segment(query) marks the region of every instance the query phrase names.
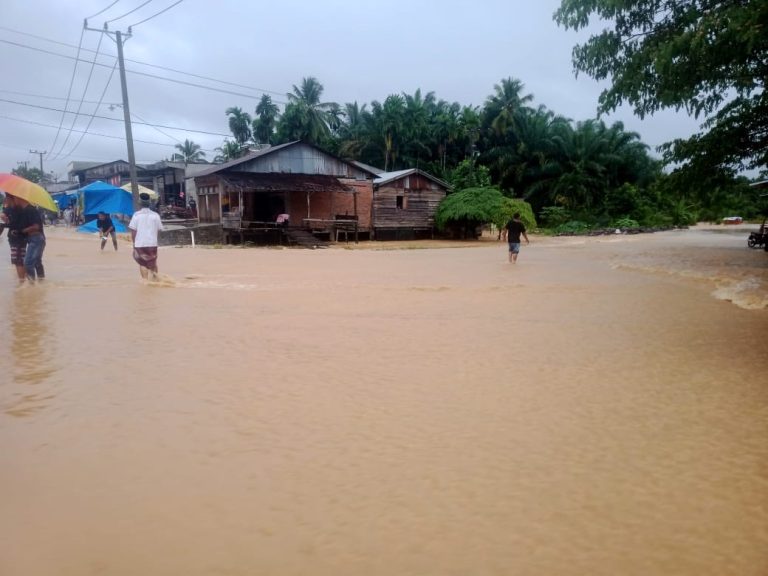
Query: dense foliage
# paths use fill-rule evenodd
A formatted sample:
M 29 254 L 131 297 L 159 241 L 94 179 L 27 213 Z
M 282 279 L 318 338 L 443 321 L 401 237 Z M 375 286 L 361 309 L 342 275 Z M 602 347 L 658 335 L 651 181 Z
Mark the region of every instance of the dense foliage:
M 481 108 L 438 99 L 433 92 L 389 95 L 382 102 L 337 104 L 323 101 L 323 84 L 311 77 L 294 86 L 282 111 L 265 95 L 255 109 L 255 118 L 236 106 L 226 110 L 233 139 L 219 147 L 218 162 L 236 157 L 252 146 L 281 143 L 299 139 L 314 143 L 340 156 L 362 162 L 389 171 L 417 167 L 451 183 L 454 192 L 496 188 L 495 197 L 519 198 L 531 206 L 530 220 L 535 223 L 534 214 L 547 226 L 556 227 L 575 222 L 590 226 L 610 226 L 624 218 L 645 225 L 687 224 L 701 216 L 716 219 L 734 211 L 748 217 L 760 210 L 735 179 L 720 173 L 705 186 L 676 175 L 663 174 L 661 161 L 651 156 L 637 134 L 626 130 L 621 123 L 609 125 L 598 119 L 571 121 L 541 106 L 536 106 L 520 81 L 508 77 L 497 84 Z M 448 211 L 469 207 L 457 197 L 441 209 Z M 475 220 L 487 223 L 497 221 L 486 215 Z M 473 218 L 469 212 L 463 217 L 468 224 Z
M 608 80 L 610 84 L 600 97 L 600 111 L 613 111 L 626 101 L 641 118 L 664 108 L 682 109 L 704 120 L 701 132 L 689 139 L 672 142 L 665 147 L 666 160 L 684 163 L 683 168 L 704 183 L 718 171 L 765 167 L 768 162 L 768 95 L 765 91 L 765 82 L 768 77 L 768 2 L 753 0 L 633 0 L 618 2 L 614 0 L 563 0 L 555 15 L 556 21 L 565 28 L 582 29 L 595 20 L 607 26 L 573 51 L 574 68 L 599 80 Z
M 39 168 L 33 167 L 28 167 L 24 165 L 20 165 L 12 170 L 11 173 L 15 175 L 26 179 L 32 182 L 36 183 L 40 183 L 43 179 L 43 175 Z

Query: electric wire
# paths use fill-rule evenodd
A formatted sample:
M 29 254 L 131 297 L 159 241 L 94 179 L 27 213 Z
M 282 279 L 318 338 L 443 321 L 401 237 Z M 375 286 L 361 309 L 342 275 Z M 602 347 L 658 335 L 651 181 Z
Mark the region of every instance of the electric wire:
M 184 144 L 182 140 L 158 128 L 145 118 L 141 116 L 134 111 L 131 111 L 131 115 L 135 117 L 149 126 L 159 133 L 179 144 Z M 27 97 L 54 100 L 65 100 L 65 98 L 53 96 L 0 89 L 0 93 L 19 95 Z M 85 104 L 97 104 L 97 109 L 104 102 L 100 101 L 85 100 Z M 110 107 L 122 107 L 123 104 L 107 102 L 104 104 Z M 78 133 L 91 133 L 87 130 L 74 130 Z M 201 149 L 205 151 L 214 151 L 210 149 Z
M 124 60 L 127 62 L 171 72 L 213 82 L 236 87 L 279 96 L 285 96 L 285 92 L 281 92 L 232 82 L 164 66 L 133 59 L 125 58 Z M 0 30 L 12 32 L 20 35 L 27 36 L 54 44 L 70 48 L 76 48 L 76 45 L 50 39 L 37 35 L 25 32 L 2 26 L 0 26 Z M 93 50 L 83 48 L 82 51 L 93 53 Z M 14 45 L 25 47 L 34 48 L 26 45 L 18 44 Z M 62 55 L 59 53 L 53 53 L 57 55 Z
M 259 100 L 261 96 L 232 91 L 205 85 L 166 77 L 139 71 L 126 69 L 126 72 L 135 75 L 147 77 L 177 84 L 199 88 L 215 92 L 242 97 L 254 100 Z M 110 66 L 93 60 L 82 59 L 68 55 L 11 41 L 0 38 L 0 43 L 4 43 L 43 53 L 52 55 L 67 59 L 84 62 L 107 68 Z M 272 101 L 279 104 L 287 104 L 287 102 L 276 99 Z
M 154 130 L 180 144 L 184 143 L 180 139 L 167 133 L 148 122 L 148 121 L 137 114 L 133 111 L 131 111 L 131 116 L 135 116 L 139 120 L 145 123 L 145 125 L 151 126 Z
M 121 0 L 115 0 L 105 8 L 93 15 L 85 19 L 89 20 L 94 18 L 107 11 L 108 10 L 120 1 Z
M 0 93 L 16 95 L 17 96 L 22 96 L 32 98 L 38 98 L 42 99 L 62 101 L 66 100 L 66 98 L 62 96 L 52 96 L 32 93 L 16 91 L 10 90 L 0 89 Z M 95 104 L 98 102 L 93 100 L 84 100 L 84 104 Z M 106 102 L 105 105 L 112 106 L 119 105 L 118 103 Z
M 89 131 L 95 117 L 95 115 L 102 103 L 113 77 L 119 61 L 116 59 L 106 83 L 102 92 L 100 98 L 89 119 L 85 129 L 81 134 L 75 145 L 60 159 L 65 159 L 71 156 L 83 140 L 85 136 Z
M 75 57 L 75 63 L 70 81 L 70 83 L 67 94 L 66 101 L 64 108 L 65 112 L 68 107 L 71 94 L 76 74 L 77 66 L 79 61 L 80 49 L 81 49 L 84 36 L 85 28 L 81 30 L 80 40 L 78 46 L 77 53 Z M 58 129 L 54 138 L 53 142 L 49 148 L 50 152 L 46 154 L 46 158 L 50 158 L 51 155 L 58 140 L 64 121 L 66 113 L 64 112 L 61 117 Z
M 83 105 L 83 103 L 88 91 L 95 67 L 95 58 L 91 67 L 82 96 L 78 105 L 77 112 L 73 118 L 69 131 L 64 142 L 59 149 L 59 150 L 53 157 L 49 157 L 50 160 L 56 160 L 63 152 L 71 137 L 72 131 L 76 123 Z M 103 39 L 103 34 L 100 33 L 96 51 L 99 52 Z
M 183 127 L 163 125 L 164 124 L 152 124 L 145 122 L 134 122 L 134 124 L 162 128 L 169 130 L 174 130 L 198 133 L 203 134 L 228 138 L 232 138 L 232 133 L 228 134 L 209 131 Z M 52 107 L 44 106 L 0 98 L 0 102 L 3 102 L 38 109 L 59 112 L 64 112 L 67 114 L 74 114 L 74 112 Z M 96 115 L 95 118 L 119 122 L 123 122 L 123 119 L 109 117 Z
M 182 2 L 184 0 L 177 0 L 177 1 L 164 9 L 149 17 L 128 27 L 130 28 L 134 28 L 139 25 L 144 23 L 160 15 L 174 7 Z
M 21 123 L 43 127 L 55 129 L 56 125 L 26 119 L 11 117 L 13 116 L 0 115 L 0 119 L 8 120 Z M 125 141 L 125 136 L 112 135 L 95 132 L 89 132 L 88 134 L 92 136 L 107 138 L 116 140 Z M 139 139 L 133 139 L 136 142 L 167 147 L 175 147 L 175 145 L 163 142 L 150 141 Z M 75 129 L 72 131 L 79 133 L 83 133 L 86 131 Z
M 146 5 L 152 2 L 154 0 L 147 0 L 135 8 L 127 12 L 122 15 L 107 21 L 107 23 L 110 23 L 121 19 L 135 12 Z

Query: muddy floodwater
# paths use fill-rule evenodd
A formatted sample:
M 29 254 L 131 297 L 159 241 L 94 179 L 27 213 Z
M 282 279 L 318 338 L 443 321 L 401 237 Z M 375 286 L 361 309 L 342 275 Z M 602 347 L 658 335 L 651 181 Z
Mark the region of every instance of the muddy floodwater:
M 345 576 L 586 575 L 765 576 L 768 564 L 768 253 L 746 248 L 746 231 L 695 230 L 628 237 L 532 239 L 515 267 L 507 264 L 504 246 L 490 241 L 471 247 L 415 249 L 419 244 L 321 250 L 162 248 L 159 259 L 162 283 L 142 285 L 127 244 L 99 253 L 97 238 L 57 230 L 50 233 L 45 258 L 49 278 L 46 285 L 16 290 L 4 238 L 0 247 L 0 576 L 181 576 L 210 575 Z

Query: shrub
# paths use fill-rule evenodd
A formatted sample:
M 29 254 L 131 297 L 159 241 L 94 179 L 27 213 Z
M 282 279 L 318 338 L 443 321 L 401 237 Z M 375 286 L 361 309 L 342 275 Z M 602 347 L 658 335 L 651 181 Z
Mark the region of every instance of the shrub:
M 588 231 L 591 227 L 586 223 L 581 221 L 577 221 L 573 220 L 575 221 L 570 221 L 559 226 L 555 229 L 555 233 L 560 234 L 575 234 L 582 233 Z
M 544 225 L 554 228 L 563 224 L 569 221 L 570 215 L 567 209 L 561 206 L 548 206 L 541 209 L 539 215 Z
M 614 221 L 613 227 L 622 229 L 639 228 L 639 222 L 629 217 L 624 217 Z
M 514 213 L 519 213 L 522 221 L 527 230 L 531 230 L 536 229 L 537 223 L 531 205 L 527 202 L 521 199 L 516 199 L 504 197 L 502 201 L 502 209 L 498 217 L 493 222 L 497 228 L 504 228 L 513 217 Z

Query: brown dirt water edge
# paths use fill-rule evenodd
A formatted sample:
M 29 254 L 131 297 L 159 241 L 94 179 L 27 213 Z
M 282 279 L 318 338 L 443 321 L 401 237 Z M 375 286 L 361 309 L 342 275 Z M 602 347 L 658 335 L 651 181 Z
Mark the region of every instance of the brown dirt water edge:
M 506 263 L 505 245 L 489 242 L 472 249 L 344 250 L 160 249 L 161 283 L 142 285 L 125 241 L 118 252 L 99 252 L 97 239 L 53 231 L 46 252 L 48 284 L 16 290 L 10 266 L 0 271 L 4 303 L 0 310 L 0 448 L 0 573 L 4 576 L 163 575 L 511 575 L 763 575 L 768 573 L 768 254 L 747 250 L 745 235 L 696 230 L 630 237 L 532 239 L 515 267 Z

